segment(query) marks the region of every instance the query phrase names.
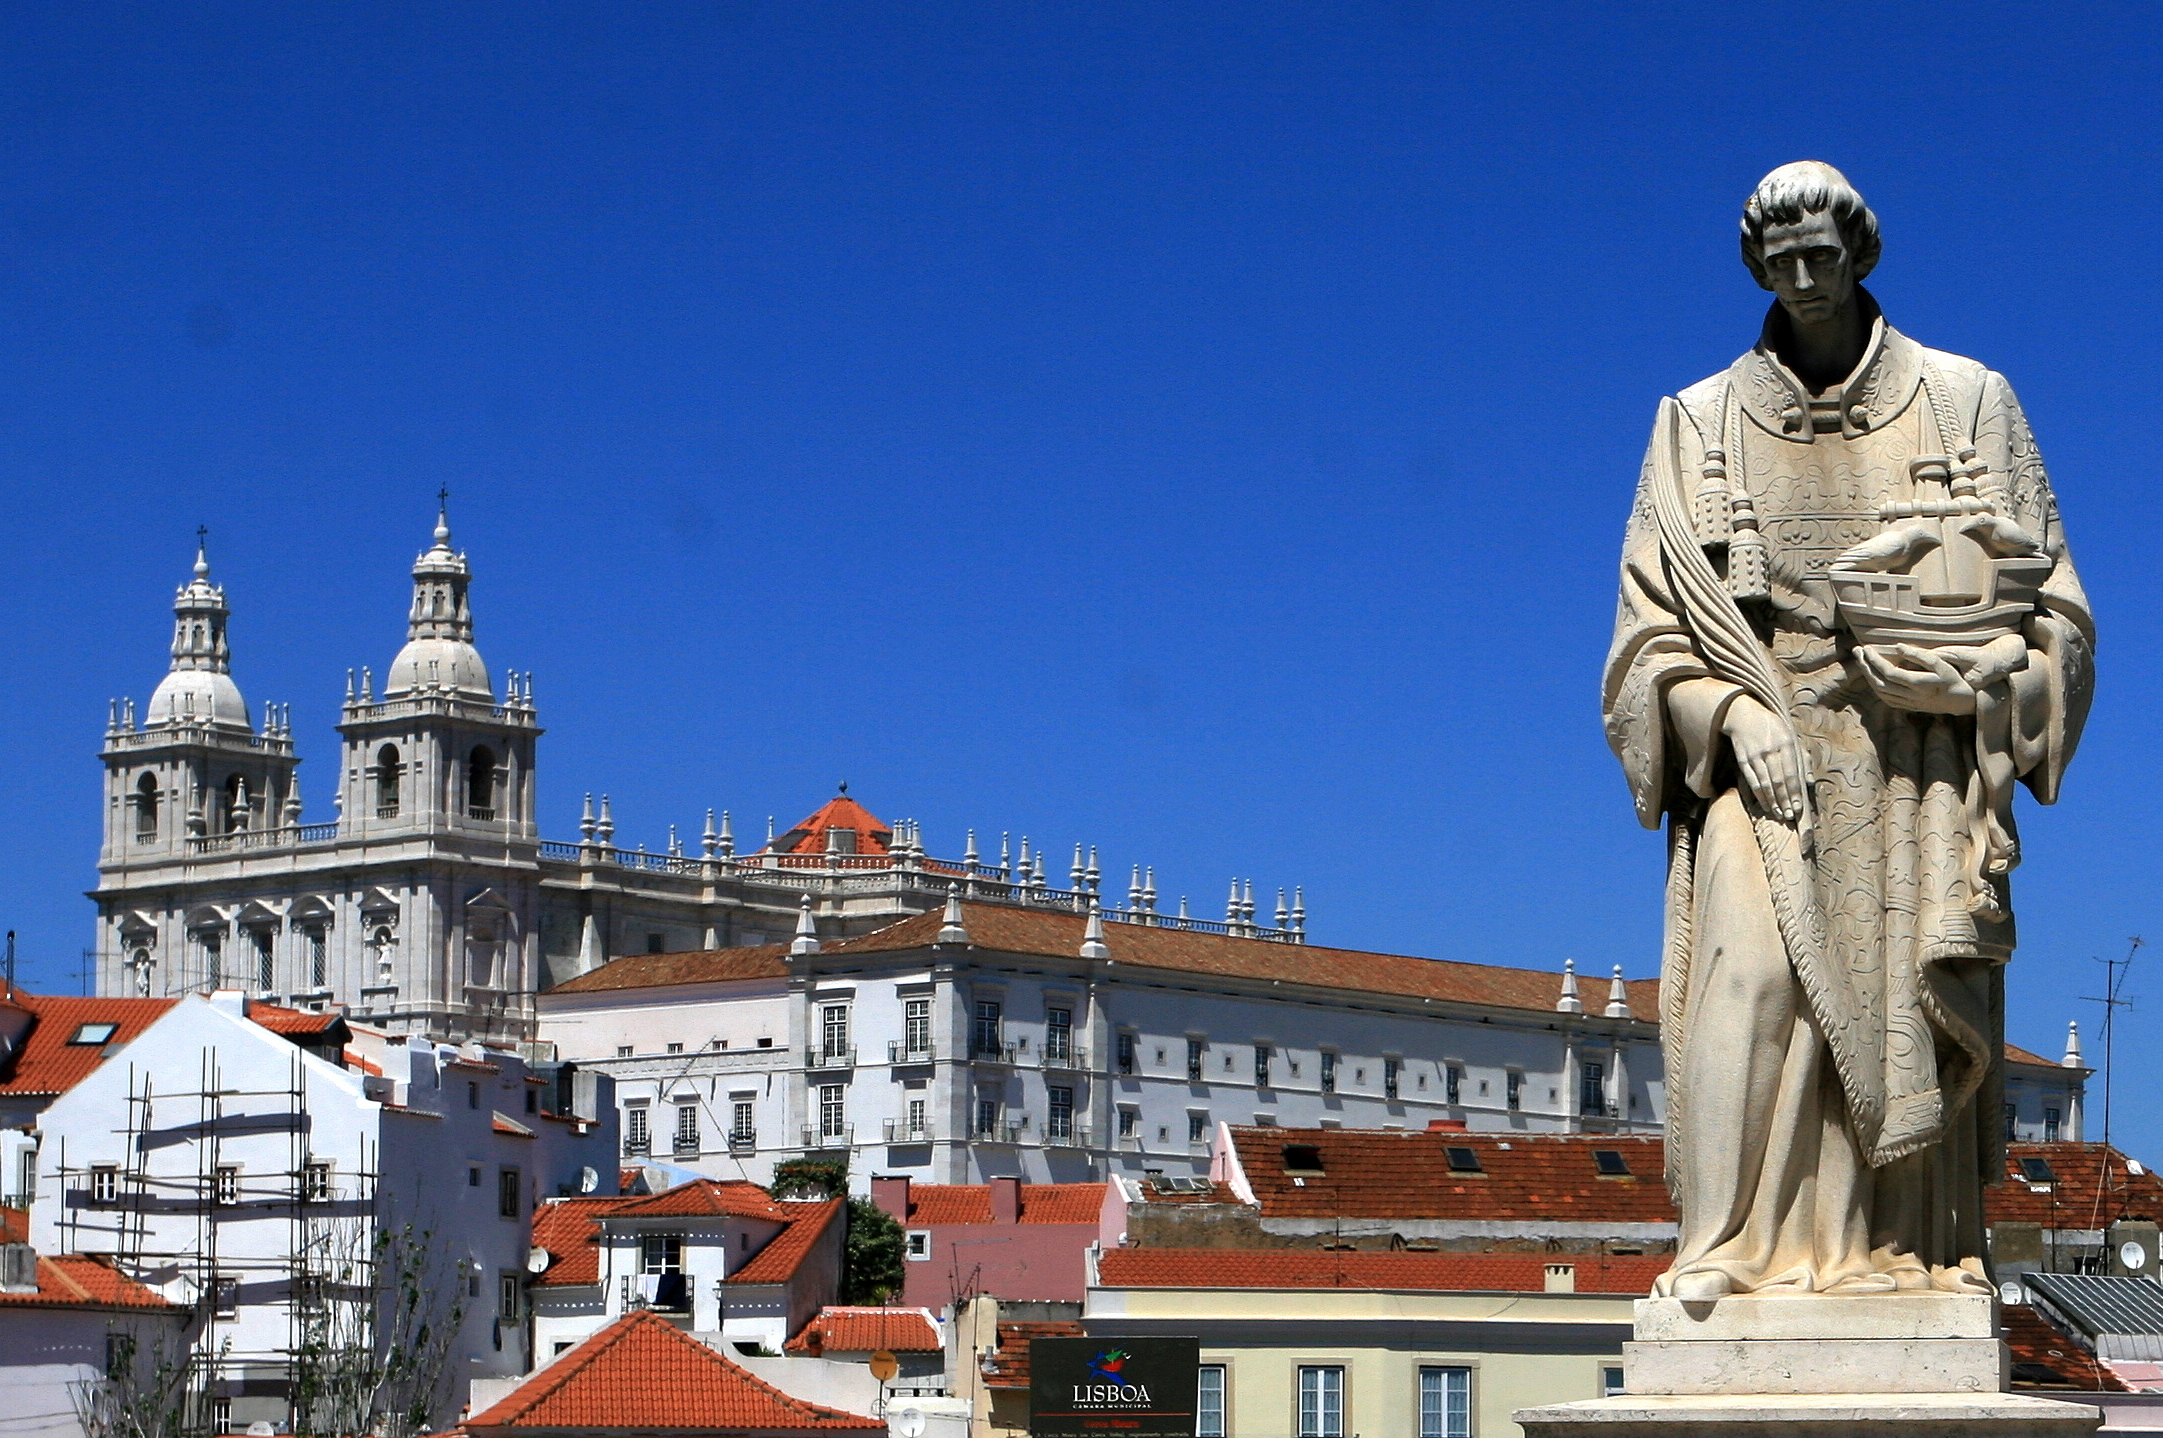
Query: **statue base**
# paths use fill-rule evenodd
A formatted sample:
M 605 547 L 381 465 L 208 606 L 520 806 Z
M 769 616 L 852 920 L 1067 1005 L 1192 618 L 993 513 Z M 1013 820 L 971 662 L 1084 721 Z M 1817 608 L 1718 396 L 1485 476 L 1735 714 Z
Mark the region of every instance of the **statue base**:
M 1635 1305 L 1635 1341 L 1624 1345 L 1626 1396 L 1524 1410 L 1513 1415 L 1529 1438 L 1652 1438 L 1686 1429 L 1705 1438 L 1860 1438 L 1880 1431 L 1931 1438 L 2087 1438 L 2102 1422 L 2099 1408 L 2007 1393 L 2008 1358 L 1991 1297 L 1924 1291 L 1865 1296 L 1733 1296 L 1707 1302 L 1646 1298 Z

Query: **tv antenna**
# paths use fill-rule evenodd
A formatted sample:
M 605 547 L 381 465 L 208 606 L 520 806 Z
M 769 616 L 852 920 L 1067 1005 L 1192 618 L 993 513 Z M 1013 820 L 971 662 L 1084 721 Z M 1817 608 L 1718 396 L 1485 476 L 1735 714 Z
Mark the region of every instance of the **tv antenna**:
M 2118 1009 L 2131 1009 L 2134 1000 L 2123 996 L 2123 984 L 2137 951 L 2145 945 L 2140 936 L 2132 936 L 2124 959 L 2111 960 L 2095 959 L 2106 966 L 2105 994 L 2101 996 L 2083 996 L 2083 1001 L 2096 1002 L 2104 1006 L 2103 1028 L 2104 1064 L 2103 1143 L 2107 1149 L 2111 1142 L 2114 1019 Z

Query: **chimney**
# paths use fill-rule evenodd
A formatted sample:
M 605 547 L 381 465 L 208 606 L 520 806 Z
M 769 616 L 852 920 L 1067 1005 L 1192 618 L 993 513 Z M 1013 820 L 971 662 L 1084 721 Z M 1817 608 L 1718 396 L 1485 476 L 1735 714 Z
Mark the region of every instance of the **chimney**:
M 1431 1119 L 1427 1122 L 1426 1129 L 1430 1132 L 1464 1132 L 1468 1130 L 1468 1122 L 1460 1119 Z
M 8 1243 L 0 1246 L 0 1293 L 13 1294 L 34 1294 L 38 1291 L 37 1274 L 37 1256 L 33 1247 L 26 1243 Z
M 1015 1224 L 1020 1221 L 1021 1199 L 1021 1181 L 1019 1177 L 994 1177 L 989 1181 L 989 1185 L 993 1222 L 1000 1224 Z
M 1545 1265 L 1544 1284 L 1544 1291 L 1550 1293 L 1572 1293 L 1576 1292 L 1575 1277 L 1575 1265 L 1571 1263 L 1549 1263 Z
M 910 1176 L 882 1176 L 874 1175 L 871 1180 L 871 1197 L 878 1208 L 904 1227 L 908 1224 L 911 1190 Z
M 214 1008 L 238 1018 L 247 1018 L 251 1007 L 249 996 L 246 991 L 239 989 L 221 989 L 212 990 L 207 996 L 207 1000 Z

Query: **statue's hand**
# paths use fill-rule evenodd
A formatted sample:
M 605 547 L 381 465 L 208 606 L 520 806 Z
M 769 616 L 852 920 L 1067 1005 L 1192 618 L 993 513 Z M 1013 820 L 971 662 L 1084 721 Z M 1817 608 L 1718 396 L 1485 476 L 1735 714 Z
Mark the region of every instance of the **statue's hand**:
M 1803 801 L 1803 764 L 1799 746 L 1791 731 L 1756 700 L 1743 694 L 1730 702 L 1721 725 L 1746 787 L 1761 809 L 1791 824 L 1801 816 Z
M 2008 634 L 1981 646 L 1953 646 L 1932 651 L 1959 671 L 1972 689 L 1979 690 L 2027 667 L 2030 656 L 2025 641 L 2020 634 Z
M 1866 645 L 1857 651 L 1866 675 L 1879 698 L 1893 708 L 1911 712 L 1956 715 L 1973 714 L 1976 703 L 1975 689 L 1961 670 L 1940 653 L 1908 644 Z

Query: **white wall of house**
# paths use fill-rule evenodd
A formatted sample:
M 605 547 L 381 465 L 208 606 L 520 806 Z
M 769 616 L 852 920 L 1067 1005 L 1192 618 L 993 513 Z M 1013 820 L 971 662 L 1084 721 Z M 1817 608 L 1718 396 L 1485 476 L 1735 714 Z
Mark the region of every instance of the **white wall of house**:
M 82 1438 L 78 1404 L 86 1390 L 108 1379 L 109 1338 L 121 1334 L 133 1339 L 137 1371 L 148 1372 L 161 1348 L 170 1352 L 181 1331 L 182 1315 L 171 1311 L 152 1313 L 119 1309 L 0 1305 L 0 1438 Z

